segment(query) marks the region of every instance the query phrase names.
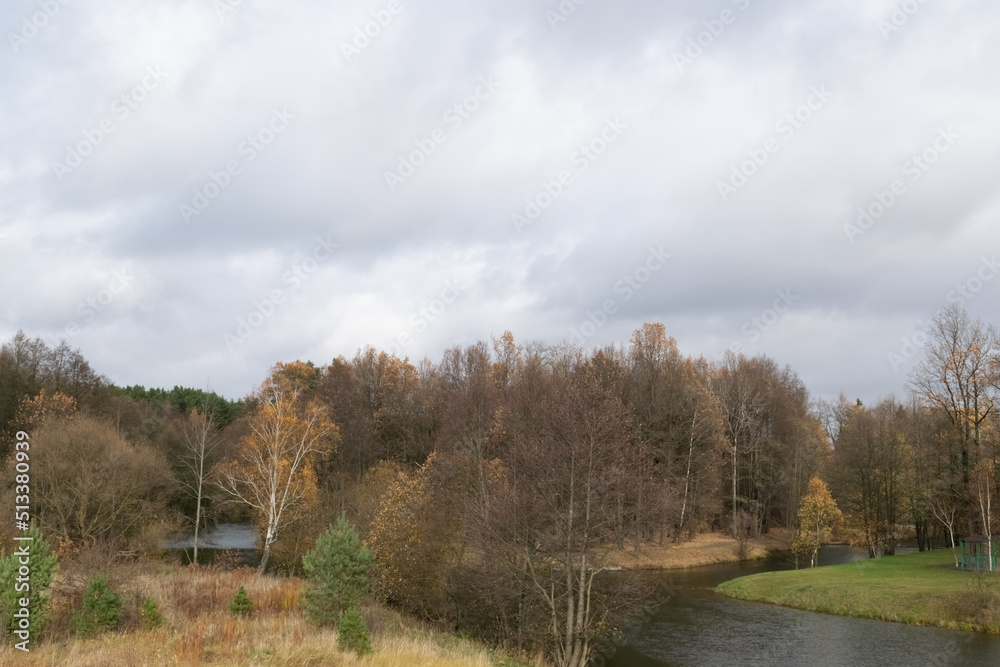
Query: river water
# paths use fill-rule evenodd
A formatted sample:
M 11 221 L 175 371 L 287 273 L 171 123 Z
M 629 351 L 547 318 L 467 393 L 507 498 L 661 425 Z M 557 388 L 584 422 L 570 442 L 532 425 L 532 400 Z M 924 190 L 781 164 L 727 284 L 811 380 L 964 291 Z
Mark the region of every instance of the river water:
M 215 563 L 219 559 L 225 559 L 229 565 L 238 565 L 257 566 L 260 561 L 260 555 L 257 550 L 259 540 L 255 529 L 249 524 L 219 524 L 200 532 L 198 544 L 198 563 L 204 565 Z M 190 563 L 193 555 L 193 534 L 183 540 L 169 541 L 163 546 L 167 551 L 178 555 L 184 564 Z
M 736 600 L 715 594 L 712 589 L 723 581 L 759 572 L 788 569 L 794 565 L 779 556 L 759 561 L 644 573 L 640 576 L 660 585 L 667 594 L 616 646 L 604 646 L 594 664 L 610 667 L 726 667 L 730 666 L 821 667 L 893 667 L 897 666 L 942 667 L 1000 666 L 1000 636 L 841 617 Z M 820 555 L 820 564 L 847 563 L 857 558 L 846 546 L 824 547 Z

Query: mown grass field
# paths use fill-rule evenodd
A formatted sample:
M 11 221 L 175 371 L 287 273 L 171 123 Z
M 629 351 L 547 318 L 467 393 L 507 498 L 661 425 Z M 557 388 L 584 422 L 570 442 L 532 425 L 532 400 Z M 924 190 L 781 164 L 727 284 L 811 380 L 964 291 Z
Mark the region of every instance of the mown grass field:
M 79 639 L 63 629 L 68 611 L 56 602 L 52 629 L 41 644 L 27 653 L 8 647 L 0 648 L 0 665 L 72 666 L 76 667 L 147 666 L 151 667 L 217 665 L 306 666 L 435 667 L 523 667 L 512 659 L 498 655 L 476 643 L 425 627 L 373 602 L 361 608 L 371 633 L 374 653 L 361 658 L 352 653 L 338 652 L 336 630 L 317 628 L 306 621 L 299 608 L 300 579 L 256 575 L 252 570 L 221 572 L 206 568 L 163 567 L 136 575 L 129 586 L 131 592 L 154 597 L 165 621 L 164 626 L 146 631 L 132 626 L 91 639 Z M 241 584 L 255 605 L 251 617 L 233 617 L 225 607 Z
M 789 607 L 846 616 L 977 631 L 1000 632 L 1000 574 L 957 572 L 951 551 L 939 550 L 915 554 L 862 560 L 856 563 L 790 571 L 761 573 L 724 582 L 715 589 L 717 593 L 744 600 L 765 602 Z

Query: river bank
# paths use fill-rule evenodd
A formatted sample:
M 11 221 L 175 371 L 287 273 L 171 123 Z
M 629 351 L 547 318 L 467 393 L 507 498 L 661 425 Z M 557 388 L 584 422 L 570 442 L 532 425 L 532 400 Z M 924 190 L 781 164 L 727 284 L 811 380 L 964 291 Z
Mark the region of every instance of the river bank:
M 689 568 L 724 563 L 740 562 L 737 540 L 724 533 L 713 532 L 700 534 L 687 542 L 662 546 L 655 544 L 643 544 L 638 554 L 631 548 L 611 551 L 606 557 L 607 564 L 613 569 L 632 570 L 652 570 Z M 786 531 L 776 528 L 768 534 L 752 540 L 748 543 L 749 551 L 746 560 L 756 560 L 764 558 L 773 551 L 787 550 L 788 546 Z
M 716 593 L 735 598 L 836 615 L 955 629 L 1000 633 L 1000 576 L 995 573 L 975 573 L 956 571 L 950 549 L 864 560 L 853 563 L 808 569 L 761 573 L 724 582 L 715 588 Z

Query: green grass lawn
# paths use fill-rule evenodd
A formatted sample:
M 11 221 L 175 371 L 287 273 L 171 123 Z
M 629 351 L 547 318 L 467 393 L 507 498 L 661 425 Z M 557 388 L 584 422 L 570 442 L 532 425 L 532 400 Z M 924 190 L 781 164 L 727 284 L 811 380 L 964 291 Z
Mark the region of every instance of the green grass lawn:
M 865 560 L 849 564 L 791 571 L 761 573 L 725 582 L 716 588 L 717 593 L 740 599 L 765 602 L 796 608 L 839 615 L 959 629 L 1000 632 L 1000 575 L 984 573 L 980 575 L 955 570 L 951 550 L 939 550 L 930 552 Z

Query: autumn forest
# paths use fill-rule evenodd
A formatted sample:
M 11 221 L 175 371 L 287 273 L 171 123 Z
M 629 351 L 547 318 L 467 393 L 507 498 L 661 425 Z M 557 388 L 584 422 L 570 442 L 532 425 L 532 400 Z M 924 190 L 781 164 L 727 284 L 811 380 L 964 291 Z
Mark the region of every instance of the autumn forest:
M 626 344 L 595 349 L 519 342 L 511 332 L 465 347 L 449 349 L 439 361 L 403 359 L 370 347 L 322 364 L 294 360 L 276 364 L 252 393 L 235 401 L 206 389 L 115 386 L 65 342 L 55 348 L 20 332 L 0 349 L 0 440 L 5 458 L 4 507 L 14 507 L 17 434 L 31 437 L 32 516 L 63 562 L 100 557 L 116 562 L 164 559 L 164 541 L 222 522 L 252 522 L 260 538 L 259 573 L 282 577 L 303 576 L 303 558 L 337 517 L 345 517 L 372 554 L 371 592 L 378 601 L 405 614 L 521 655 L 541 655 L 557 665 L 585 665 L 598 641 L 648 592 L 629 577 L 607 576 L 612 554 L 682 544 L 705 532 L 724 533 L 742 544 L 766 534 L 782 534 L 789 543 L 808 532 L 800 523 L 803 499 L 820 484 L 839 508 L 826 539 L 848 542 L 871 557 L 890 555 L 905 541 L 924 549 L 950 547 L 962 536 L 995 534 L 1000 523 L 998 464 L 1000 453 L 1000 339 L 994 327 L 952 307 L 936 316 L 923 356 L 899 394 L 869 404 L 850 396 L 826 401 L 812 396 L 793 370 L 768 357 L 727 356 L 719 363 L 684 355 L 662 324 L 644 324 Z M 0 521 L 0 544 L 10 545 L 16 527 Z

